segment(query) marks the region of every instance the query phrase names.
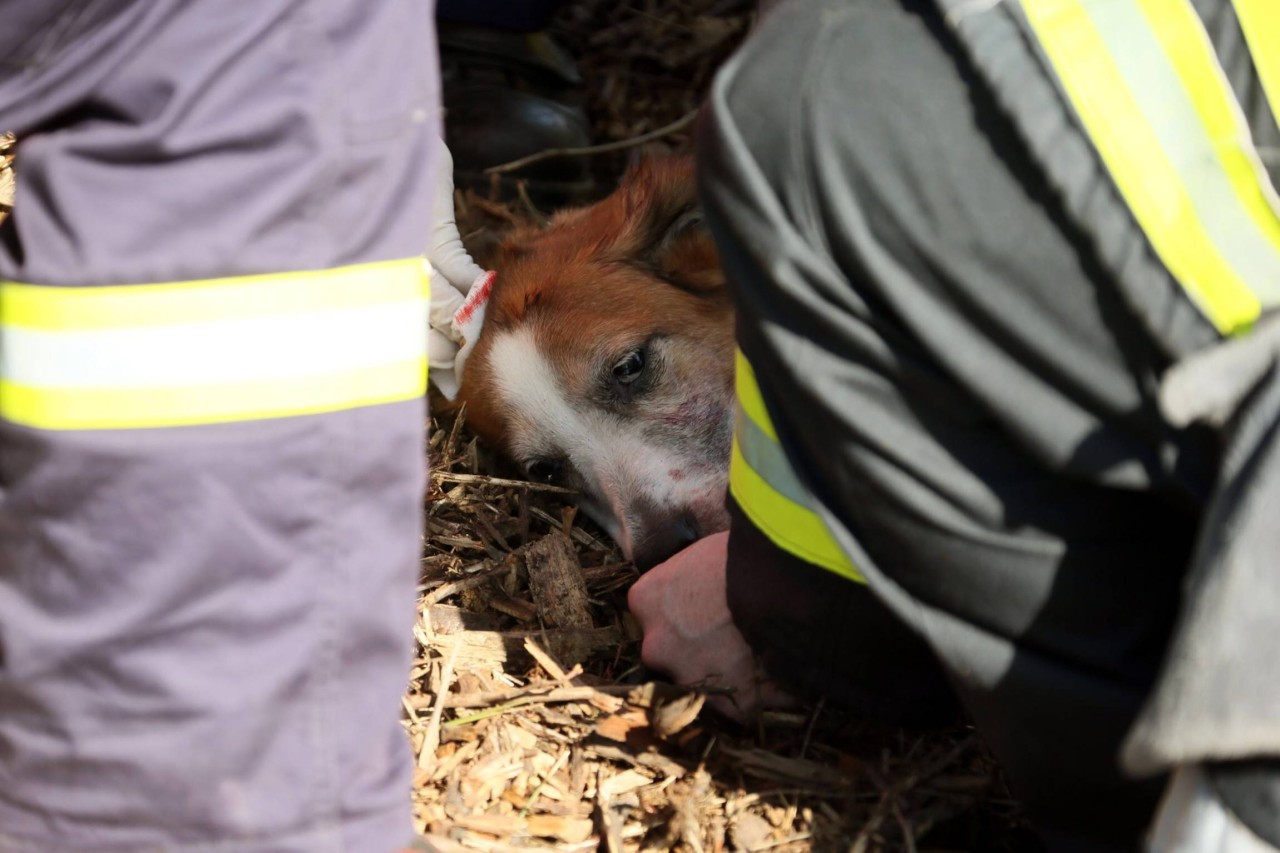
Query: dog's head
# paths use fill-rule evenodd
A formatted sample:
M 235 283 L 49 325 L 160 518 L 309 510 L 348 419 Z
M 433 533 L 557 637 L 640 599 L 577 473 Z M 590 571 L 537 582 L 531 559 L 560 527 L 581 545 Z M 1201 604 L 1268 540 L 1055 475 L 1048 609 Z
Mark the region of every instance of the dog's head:
M 560 212 L 543 228 L 517 231 L 504 241 L 491 265 L 499 272 L 486 311 L 483 331 L 467 364 L 460 395 L 475 431 L 523 465 L 530 478 L 576 489 L 583 510 L 600 523 L 640 567 L 649 567 L 697 538 L 728 526 L 724 503 L 732 428 L 733 390 L 733 317 L 715 247 L 697 209 L 691 159 L 665 158 L 644 160 L 628 172 L 617 191 L 594 206 Z

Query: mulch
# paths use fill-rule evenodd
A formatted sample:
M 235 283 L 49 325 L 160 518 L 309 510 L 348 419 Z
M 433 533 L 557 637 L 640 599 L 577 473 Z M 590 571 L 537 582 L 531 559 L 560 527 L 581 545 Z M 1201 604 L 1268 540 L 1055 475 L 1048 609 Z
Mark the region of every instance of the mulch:
M 470 435 L 463 415 L 434 417 L 430 426 L 431 487 L 425 501 L 426 529 L 417 638 L 420 652 L 405 701 L 406 723 L 418 762 L 415 795 L 417 828 L 441 851 L 539 849 L 625 851 L 1008 851 L 1037 849 L 995 761 L 969 726 L 959 721 L 948 730 L 920 733 L 870 722 L 820 704 L 765 715 L 746 728 L 704 709 L 705 693 L 668 684 L 640 663 L 640 633 L 626 609 L 626 589 L 639 575 L 601 531 L 574 511 L 571 493 L 529 482 Z M 634 3 L 581 0 L 561 10 L 553 34 L 576 55 L 587 84 L 587 107 L 598 143 L 616 143 L 619 149 L 592 155 L 592 169 L 607 188 L 636 150 L 629 144 L 675 125 L 652 145 L 688 150 L 690 122 L 716 68 L 749 33 L 754 4 L 740 0 L 650 0 Z M 458 217 L 464 237 L 481 256 L 510 226 L 543 218 L 526 196 L 506 200 L 459 192 Z
M 748 729 L 704 709 L 704 693 L 666 683 L 639 663 L 639 633 L 625 606 L 625 591 L 638 574 L 599 530 L 576 513 L 563 490 L 521 481 L 466 432 L 464 418 L 434 419 L 430 439 L 432 475 L 426 502 L 426 530 L 417 638 L 420 650 L 404 705 L 416 761 L 416 826 L 439 850 L 780 851 L 1034 850 L 996 764 L 967 725 L 924 734 L 868 722 L 818 703 L 797 711 L 767 713 Z

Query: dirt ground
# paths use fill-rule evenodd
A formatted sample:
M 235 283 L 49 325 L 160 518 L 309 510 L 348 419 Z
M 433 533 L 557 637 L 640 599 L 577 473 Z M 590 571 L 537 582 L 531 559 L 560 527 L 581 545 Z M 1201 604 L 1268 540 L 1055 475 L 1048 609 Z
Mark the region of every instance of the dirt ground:
M 639 634 L 625 607 L 625 591 L 638 574 L 599 530 L 576 514 L 561 490 L 527 483 L 475 442 L 459 420 L 446 418 L 431 422 L 431 489 L 427 499 L 417 661 L 405 703 L 406 724 L 419 760 L 415 794 L 418 828 L 442 850 L 767 851 L 1020 851 L 1037 849 L 995 763 L 969 726 L 959 721 L 947 731 L 919 733 L 872 724 L 819 704 L 794 712 L 769 714 L 747 729 L 702 708 L 703 695 L 666 684 L 639 663 Z M 747 34 L 753 22 L 752 3 L 735 0 L 653 0 L 626 4 L 587 0 L 570 4 L 558 17 L 555 36 L 576 55 L 586 81 L 588 109 L 598 143 L 633 141 L 693 114 L 717 66 Z M 469 243 L 488 245 L 510 224 L 542 215 L 525 199 L 506 203 L 468 193 L 459 195 L 459 221 Z M 593 155 L 592 168 L 606 189 L 626 165 L 629 149 Z M 689 146 L 688 122 L 656 143 L 678 150 Z

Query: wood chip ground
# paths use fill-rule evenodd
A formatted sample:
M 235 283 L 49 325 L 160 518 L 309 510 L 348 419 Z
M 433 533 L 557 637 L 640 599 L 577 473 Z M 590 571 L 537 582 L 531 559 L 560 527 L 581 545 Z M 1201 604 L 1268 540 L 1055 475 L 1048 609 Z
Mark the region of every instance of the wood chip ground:
M 475 442 L 457 418 L 431 424 L 432 487 L 427 499 L 422 594 L 417 634 L 420 655 L 405 702 L 406 724 L 419 762 L 415 796 L 417 826 L 441 851 L 550 849 L 572 851 L 1009 851 L 1036 850 L 996 764 L 967 725 L 925 735 L 874 724 L 822 706 L 768 715 L 746 730 L 703 708 L 703 695 L 669 685 L 639 663 L 639 634 L 625 607 L 625 591 L 638 575 L 600 531 L 572 510 L 568 494 L 527 482 Z M 742 0 L 650 0 L 632 3 L 590 0 L 568 4 L 558 17 L 555 35 L 577 55 L 587 84 L 588 110 L 598 142 L 633 139 L 670 124 L 696 109 L 716 69 L 753 25 L 753 4 Z M 512 204 L 460 194 L 459 223 L 470 244 L 490 247 L 505 227 L 542 216 L 525 198 Z M 605 185 L 625 168 L 629 151 L 593 157 L 593 169 Z M 667 147 L 688 150 L 689 129 L 662 140 Z
M 625 591 L 637 574 L 596 527 L 576 513 L 560 490 L 522 482 L 481 447 L 458 418 L 440 418 L 431 425 L 432 484 L 426 501 L 426 531 L 417 637 L 419 653 L 404 702 L 405 721 L 418 763 L 414 794 L 418 829 L 440 850 L 776 851 L 1033 850 L 994 762 L 966 725 L 926 735 L 874 724 L 820 705 L 765 716 L 748 730 L 705 710 L 701 693 L 667 684 L 639 663 L 639 634 L 625 607 Z
M 428 424 L 430 462 L 414 665 L 402 706 L 417 766 L 413 795 L 417 830 L 439 851 L 764 851 L 1015 851 L 1036 849 L 990 755 L 965 725 L 925 735 L 873 724 L 819 705 L 765 716 L 750 728 L 739 727 L 703 709 L 703 694 L 666 684 L 639 664 L 639 634 L 625 607 L 625 591 L 638 575 L 600 531 L 579 516 L 561 491 L 529 483 L 488 455 L 466 431 L 464 418 L 446 417 Z M 752 23 L 751 3 L 740 0 L 648 0 L 632 3 L 587 0 L 568 4 L 558 16 L 555 33 L 578 57 L 588 86 L 588 108 L 598 141 L 626 140 L 668 125 L 696 108 L 716 67 L 744 37 Z M 459 219 L 470 242 L 491 245 L 505 227 L 543 212 L 470 195 L 460 197 Z M 13 138 L 0 135 L 0 222 L 13 204 Z M 626 165 L 626 151 L 593 158 L 593 170 L 608 181 Z M 688 129 L 664 140 L 671 147 L 688 146 Z

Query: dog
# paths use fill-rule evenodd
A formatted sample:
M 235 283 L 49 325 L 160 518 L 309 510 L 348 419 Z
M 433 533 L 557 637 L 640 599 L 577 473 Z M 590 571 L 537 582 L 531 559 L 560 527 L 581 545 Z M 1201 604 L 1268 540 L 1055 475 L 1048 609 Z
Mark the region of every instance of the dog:
M 699 538 L 729 526 L 725 500 L 733 426 L 733 310 L 716 249 L 696 202 L 692 157 L 649 157 L 630 168 L 614 193 L 591 206 L 557 212 L 544 227 L 516 229 L 502 241 L 489 263 L 497 274 L 459 392 L 469 423 L 481 438 L 519 463 L 531 480 L 575 489 L 581 509 L 602 526 L 641 570 L 653 566 Z

